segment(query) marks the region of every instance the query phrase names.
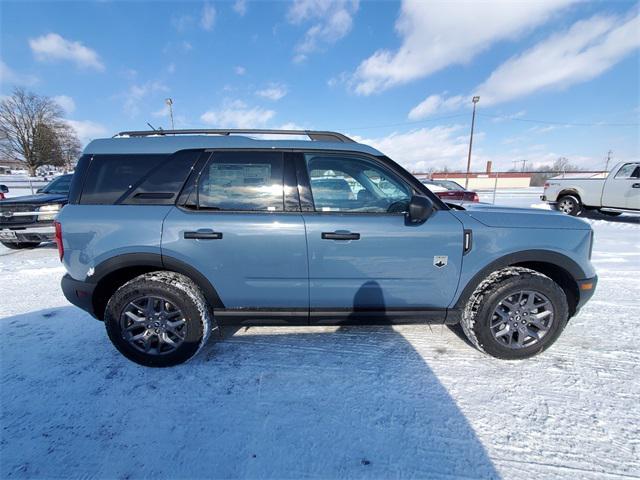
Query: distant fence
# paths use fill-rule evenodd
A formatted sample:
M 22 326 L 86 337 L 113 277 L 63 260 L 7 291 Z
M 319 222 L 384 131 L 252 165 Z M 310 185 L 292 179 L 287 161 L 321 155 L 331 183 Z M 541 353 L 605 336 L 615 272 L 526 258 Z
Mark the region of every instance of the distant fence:
M 542 187 L 547 180 L 554 177 L 591 177 L 598 178 L 606 176 L 607 172 L 603 171 L 528 171 L 520 172 L 506 171 L 494 172 L 469 172 L 467 189 L 483 194 L 484 198 L 490 197 L 495 204 L 496 192 L 509 190 L 511 195 L 519 195 L 517 194 L 529 195 L 532 187 Z M 416 178 L 436 181 L 441 180 L 451 180 L 465 188 L 466 174 L 462 172 L 431 172 L 429 173 L 413 173 Z
M 469 189 L 482 190 L 489 190 L 505 188 L 523 188 L 539 186 L 543 186 L 546 180 L 550 178 L 557 177 L 590 176 L 595 177 L 606 176 L 607 172 L 603 171 L 526 171 L 520 172 L 508 171 L 494 172 L 470 172 L 468 176 L 469 180 Z M 444 180 L 452 180 L 464 186 L 466 177 L 465 172 L 430 172 L 428 173 L 414 173 L 415 176 L 421 179 Z
M 38 188 L 43 187 L 49 183 L 49 181 L 42 179 L 11 179 L 10 176 L 0 177 L 0 184 L 6 185 L 9 189 L 9 196 L 14 196 L 23 195 L 28 193 L 35 194 Z

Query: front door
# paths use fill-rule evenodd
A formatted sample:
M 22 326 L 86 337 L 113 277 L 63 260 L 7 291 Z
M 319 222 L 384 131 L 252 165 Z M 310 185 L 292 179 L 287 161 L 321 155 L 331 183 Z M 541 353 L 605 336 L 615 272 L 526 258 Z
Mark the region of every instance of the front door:
M 281 152 L 244 151 L 240 152 L 214 152 L 202 169 L 185 205 L 173 209 L 164 221 L 162 243 L 162 254 L 188 263 L 206 276 L 219 295 L 227 315 L 257 313 L 262 316 L 270 312 L 275 320 L 279 310 L 286 309 L 298 313 L 301 320 L 306 324 L 308 312 L 308 284 L 307 251 L 304 222 L 300 213 L 285 207 L 287 200 L 284 194 L 285 163 Z M 297 195 L 292 205 L 299 207 Z
M 415 313 L 424 312 L 423 319 L 434 315 L 444 322 L 444 310 L 452 300 L 458 284 L 463 252 L 463 228 L 460 222 L 447 210 L 438 210 L 422 225 L 411 225 L 406 222 L 405 213 L 410 199 L 414 192 L 410 186 L 378 160 L 369 157 L 314 153 L 305 155 L 305 181 L 310 184 L 313 211 L 303 212 L 308 242 L 311 321 L 329 320 L 333 316 L 364 316 L 376 313 L 398 320 L 406 314 L 407 320 L 415 320 Z
M 606 180 L 603 191 L 602 206 L 605 207 L 625 209 L 640 209 L 640 190 L 638 174 L 639 167 L 637 163 L 628 163 L 619 168 L 614 177 Z

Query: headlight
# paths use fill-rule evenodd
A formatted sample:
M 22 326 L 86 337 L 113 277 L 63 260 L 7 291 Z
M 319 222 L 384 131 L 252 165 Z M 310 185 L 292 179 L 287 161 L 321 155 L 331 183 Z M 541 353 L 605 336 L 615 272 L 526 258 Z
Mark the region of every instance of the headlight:
M 47 212 L 46 214 L 42 214 L 38 216 L 38 221 L 49 221 L 54 220 L 56 216 L 60 209 L 60 204 L 54 204 L 50 205 L 46 205 L 39 207 L 38 212 Z

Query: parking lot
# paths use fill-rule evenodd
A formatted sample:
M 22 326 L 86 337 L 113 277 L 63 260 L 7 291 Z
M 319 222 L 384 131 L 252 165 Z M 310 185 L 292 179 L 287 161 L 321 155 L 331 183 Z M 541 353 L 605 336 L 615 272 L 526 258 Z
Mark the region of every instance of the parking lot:
M 169 369 L 148 369 L 127 361 L 110 345 L 102 324 L 66 302 L 58 285 L 64 271 L 51 244 L 33 250 L 13 251 L 0 246 L 0 300 L 2 436 L 0 443 L 0 478 L 86 477 L 101 478 L 158 477 L 184 478 L 223 477 L 267 478 L 334 477 L 401 478 L 413 477 L 594 478 L 640 477 L 640 355 L 635 337 L 640 317 L 640 218 L 624 215 L 611 222 L 594 215 L 587 219 L 596 231 L 593 261 L 600 277 L 596 294 L 548 352 L 527 361 L 505 362 L 484 355 L 473 349 L 455 330 L 439 326 L 265 328 L 242 329 L 211 340 L 202 352 L 188 364 Z M 524 194 L 505 193 L 497 196 L 497 203 L 542 207 L 533 190 Z

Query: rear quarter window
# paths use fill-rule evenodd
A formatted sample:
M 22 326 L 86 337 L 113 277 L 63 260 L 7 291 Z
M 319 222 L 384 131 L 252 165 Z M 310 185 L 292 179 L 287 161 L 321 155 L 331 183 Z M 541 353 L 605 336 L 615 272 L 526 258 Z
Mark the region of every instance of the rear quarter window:
M 87 171 L 80 200 L 81 204 L 107 205 L 114 204 L 173 204 L 199 153 L 198 151 L 183 151 L 170 155 L 143 155 L 95 155 L 91 161 Z

